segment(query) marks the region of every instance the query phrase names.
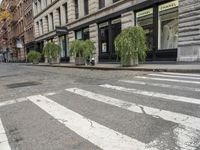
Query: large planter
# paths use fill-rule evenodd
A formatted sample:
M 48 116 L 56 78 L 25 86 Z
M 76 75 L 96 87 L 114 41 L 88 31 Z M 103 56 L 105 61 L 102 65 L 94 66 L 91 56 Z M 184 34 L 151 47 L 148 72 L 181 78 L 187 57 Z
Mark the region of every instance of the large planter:
M 45 56 L 45 63 L 48 63 L 48 58 L 49 57 Z
M 60 58 L 58 56 L 57 58 L 53 58 L 49 59 L 49 63 L 52 64 L 59 64 L 60 62 Z
M 34 59 L 33 62 L 33 64 L 39 64 L 39 60 L 38 59 Z
M 139 64 L 138 57 L 134 58 L 136 59 L 128 58 L 128 61 L 127 62 L 122 64 L 123 67 L 128 67 L 137 66 Z
M 75 65 L 85 65 L 85 59 L 82 57 L 76 57 L 75 60 Z

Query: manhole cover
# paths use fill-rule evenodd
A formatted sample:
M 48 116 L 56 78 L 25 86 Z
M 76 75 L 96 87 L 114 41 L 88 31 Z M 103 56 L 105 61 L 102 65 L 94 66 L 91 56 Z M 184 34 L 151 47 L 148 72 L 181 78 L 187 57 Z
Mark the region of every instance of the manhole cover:
M 36 82 L 20 82 L 22 83 L 17 83 L 5 85 L 9 88 L 17 88 L 22 87 L 33 86 L 41 84 L 42 83 Z

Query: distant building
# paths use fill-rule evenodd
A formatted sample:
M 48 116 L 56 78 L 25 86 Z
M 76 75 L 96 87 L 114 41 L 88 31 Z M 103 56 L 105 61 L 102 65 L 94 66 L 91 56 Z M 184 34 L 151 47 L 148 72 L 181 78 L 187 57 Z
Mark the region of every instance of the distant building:
M 13 18 L 0 23 L 4 26 L 2 27 L 4 28 L 0 27 L 0 38 L 5 37 L 4 40 L 0 40 L 0 45 L 3 45 L 2 50 L 5 54 L 5 49 L 7 50 L 9 58 L 9 61 L 25 61 L 27 51 L 31 45 L 29 45 L 33 42 L 34 38 L 33 25 L 32 4 L 32 0 L 3 0 L 1 4 L 3 7 L 10 11 L 13 14 Z

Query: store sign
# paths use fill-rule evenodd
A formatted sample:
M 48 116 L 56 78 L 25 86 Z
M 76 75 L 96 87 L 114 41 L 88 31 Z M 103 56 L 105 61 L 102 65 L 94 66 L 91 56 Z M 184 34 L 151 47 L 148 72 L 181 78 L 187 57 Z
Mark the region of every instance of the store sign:
M 137 18 L 147 16 L 153 14 L 153 8 L 149 8 L 151 9 L 148 9 L 141 11 L 137 13 L 136 12 L 136 16 Z
M 99 28 L 102 28 L 108 26 L 108 22 L 104 22 L 104 23 L 99 24 Z
M 160 12 L 163 11 L 173 8 L 180 6 L 179 5 L 179 1 L 177 0 L 170 2 L 159 6 L 159 10 Z
M 119 19 L 115 19 L 111 21 L 111 24 L 116 24 L 121 22 L 121 18 L 117 18 Z

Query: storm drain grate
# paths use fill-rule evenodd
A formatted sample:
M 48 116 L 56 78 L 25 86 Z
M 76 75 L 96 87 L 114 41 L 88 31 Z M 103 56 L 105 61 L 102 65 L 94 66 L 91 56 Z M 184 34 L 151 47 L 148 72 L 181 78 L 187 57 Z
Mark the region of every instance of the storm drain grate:
M 22 87 L 33 86 L 41 84 L 42 83 L 36 82 L 20 82 L 22 83 L 17 83 L 5 85 L 9 88 L 18 88 Z
M 12 74 L 14 75 L 6 75 L 0 76 L 0 78 L 5 78 L 19 76 L 16 74 Z

